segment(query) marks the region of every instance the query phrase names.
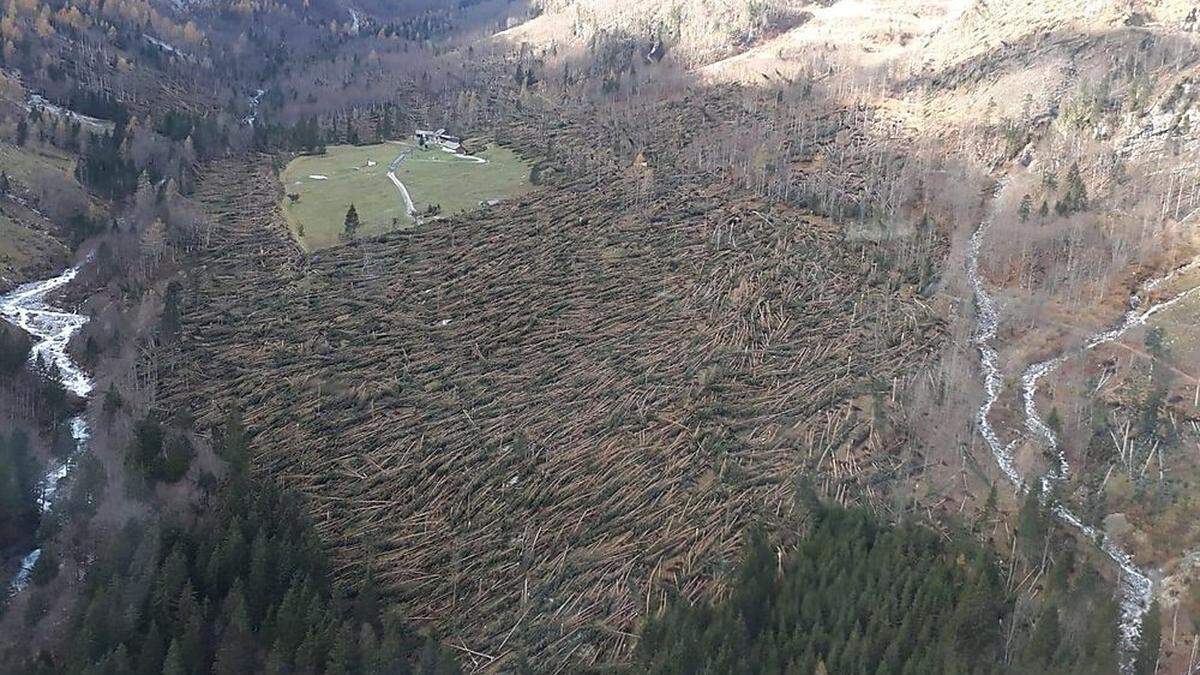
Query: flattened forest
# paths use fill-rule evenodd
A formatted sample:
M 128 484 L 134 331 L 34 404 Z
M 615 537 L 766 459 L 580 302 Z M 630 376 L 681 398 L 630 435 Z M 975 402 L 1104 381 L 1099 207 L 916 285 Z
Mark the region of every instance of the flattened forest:
M 488 666 L 524 653 L 534 663 L 603 663 L 628 656 L 640 618 L 677 592 L 693 598 L 720 590 L 720 578 L 735 565 L 746 529 L 758 521 L 785 535 L 797 526 L 797 481 L 804 475 L 833 498 L 871 499 L 875 483 L 901 471 L 898 438 L 873 431 L 895 379 L 915 370 L 939 343 L 941 325 L 911 287 L 875 273 L 876 243 L 846 241 L 842 227 L 806 210 L 765 202 L 710 176 L 675 174 L 666 151 L 652 154 L 653 171 L 630 166 L 599 150 L 576 162 L 595 134 L 586 121 L 559 125 L 554 150 L 541 150 L 547 121 L 517 114 L 494 138 L 557 170 L 538 190 L 490 209 L 304 257 L 292 243 L 278 207 L 282 194 L 268 158 L 231 160 L 208 166 L 196 195 L 213 217 L 213 231 L 185 295 L 183 339 L 161 362 L 160 391 L 164 405 L 188 407 L 201 423 L 214 423 L 235 400 L 254 439 L 255 469 L 306 493 L 316 525 L 334 552 L 338 577 L 352 583 L 370 571 L 418 620 L 431 619 L 468 665 Z M 721 115 L 710 106 L 700 119 L 681 119 L 664 105 L 662 146 L 682 143 Z

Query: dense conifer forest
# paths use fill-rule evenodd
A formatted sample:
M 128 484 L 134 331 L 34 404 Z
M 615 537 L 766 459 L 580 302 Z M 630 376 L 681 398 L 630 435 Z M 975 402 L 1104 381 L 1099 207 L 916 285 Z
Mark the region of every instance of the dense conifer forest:
M 29 437 L 24 431 L 18 429 L 7 433 L 0 431 L 0 548 L 6 547 L 17 541 L 27 540 L 35 529 L 38 521 L 37 490 L 38 472 L 37 463 L 31 452 Z
M 240 423 L 231 418 L 220 435 L 221 453 L 229 468 L 228 474 L 190 519 L 165 519 L 155 528 L 131 521 L 101 553 L 85 579 L 77 607 L 66 623 L 73 638 L 64 642 L 61 653 L 43 652 L 26 660 L 21 669 L 28 673 L 196 674 L 209 673 L 458 673 L 457 662 L 430 637 L 419 636 L 402 621 L 396 608 L 384 611 L 370 578 L 353 592 L 335 587 L 330 578 L 329 563 L 297 496 L 247 474 L 247 439 Z M 34 601 L 28 611 L 34 621 L 42 607 Z
M 727 599 L 716 604 L 679 602 L 646 625 L 631 672 L 660 674 L 725 673 L 860 673 L 868 675 L 935 673 L 1109 673 L 1118 671 L 1116 603 L 1104 591 L 1094 569 L 1067 559 L 1048 572 L 1040 609 L 1031 623 L 1014 617 L 1014 597 L 994 555 L 967 535 L 947 536 L 916 524 L 889 525 L 867 510 L 815 505 L 808 533 L 795 551 L 783 555 L 759 533 L 753 533 Z M 1153 664 L 1157 654 L 1157 639 L 1152 653 L 1139 655 L 1139 663 Z

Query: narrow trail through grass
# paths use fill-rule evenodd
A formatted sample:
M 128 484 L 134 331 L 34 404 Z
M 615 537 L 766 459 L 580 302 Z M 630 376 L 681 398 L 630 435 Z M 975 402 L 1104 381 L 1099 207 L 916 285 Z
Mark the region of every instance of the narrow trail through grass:
M 437 148 L 420 148 L 409 142 L 391 142 L 366 146 L 330 146 L 325 154 L 297 157 L 281 173 L 284 190 L 283 210 L 293 233 L 305 249 L 310 251 L 335 245 L 343 241 L 344 217 L 350 205 L 354 205 L 362 222 L 357 236 L 371 236 L 399 228 L 410 227 L 433 206 L 443 216 L 478 208 L 491 200 L 503 200 L 531 189 L 529 166 L 511 150 L 493 145 L 473 156 L 454 155 Z M 408 157 L 396 164 L 397 155 L 406 152 Z

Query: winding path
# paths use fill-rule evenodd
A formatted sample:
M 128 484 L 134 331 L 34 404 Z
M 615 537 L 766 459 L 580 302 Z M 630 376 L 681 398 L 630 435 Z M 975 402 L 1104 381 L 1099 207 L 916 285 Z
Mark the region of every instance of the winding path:
M 386 176 L 395 186 L 399 192 L 404 202 L 407 215 L 413 220 L 414 224 L 420 224 L 422 220 L 417 213 L 414 202 L 408 189 L 399 179 L 395 173 L 412 152 L 412 148 L 404 148 L 400 153 L 389 165 Z M 461 155 L 451 152 L 453 158 L 481 164 L 488 164 L 488 159 L 469 155 Z M 417 161 L 427 161 L 425 160 L 413 160 Z
M 417 215 L 414 203 L 408 190 L 398 178 L 395 173 L 411 152 L 411 149 L 406 148 L 389 164 L 389 168 L 387 174 L 388 179 L 395 185 L 405 203 L 406 213 L 415 223 L 420 224 L 420 219 Z

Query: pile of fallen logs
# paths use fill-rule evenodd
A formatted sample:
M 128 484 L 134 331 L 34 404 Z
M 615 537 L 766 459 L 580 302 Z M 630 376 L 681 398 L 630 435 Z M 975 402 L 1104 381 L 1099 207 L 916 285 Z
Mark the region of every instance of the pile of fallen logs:
M 352 585 L 368 568 L 416 618 L 433 620 L 467 665 L 496 666 L 522 652 L 537 664 L 594 663 L 622 658 L 635 646 L 639 619 L 677 593 L 690 599 L 717 592 L 749 525 L 760 523 L 794 538 L 798 517 L 797 482 L 804 476 L 842 502 L 866 498 L 878 462 L 891 464 L 889 443 L 874 432 L 877 413 L 864 404 L 933 352 L 942 327 L 925 305 L 869 277 L 875 244 L 846 242 L 839 227 L 803 212 L 763 201 L 699 176 L 635 176 L 600 152 L 579 171 L 566 167 L 554 184 L 493 208 L 303 257 L 290 240 L 277 208 L 281 190 L 266 162 L 229 161 L 208 168 L 196 195 L 214 214 L 208 248 L 185 296 L 184 331 L 161 380 L 162 401 L 191 410 L 201 424 L 215 424 L 235 404 L 254 435 L 255 468 L 308 495 L 315 522 L 335 554 L 337 576 Z M 564 123 L 559 147 L 584 147 L 585 123 Z M 534 137 L 528 129 L 497 130 L 497 139 Z

